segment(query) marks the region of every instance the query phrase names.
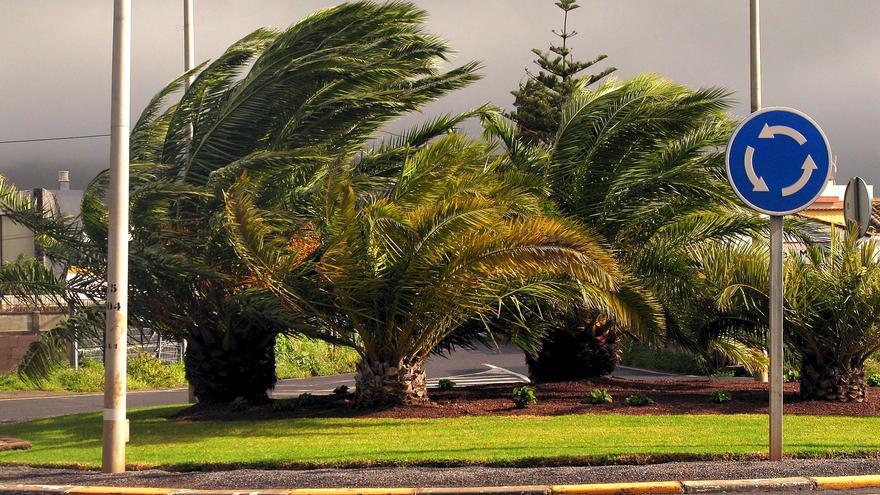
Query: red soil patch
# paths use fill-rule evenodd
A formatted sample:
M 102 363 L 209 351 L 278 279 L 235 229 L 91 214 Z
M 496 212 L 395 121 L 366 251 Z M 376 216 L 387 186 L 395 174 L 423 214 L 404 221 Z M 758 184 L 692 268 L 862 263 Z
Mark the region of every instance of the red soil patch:
M 11 437 L 0 437 L 0 451 L 15 450 L 27 450 L 32 448 L 32 446 L 29 442 L 15 438 Z
M 429 395 L 433 402 L 427 405 L 399 407 L 365 411 L 352 409 L 349 398 L 337 397 L 314 397 L 298 408 L 288 411 L 273 411 L 270 404 L 255 405 L 242 412 L 231 412 L 224 406 L 198 405 L 177 414 L 175 418 L 189 420 L 245 419 L 249 420 L 291 417 L 365 417 L 388 418 L 436 418 L 475 415 L 548 415 L 609 413 L 628 414 L 768 414 L 768 397 L 767 384 L 747 379 L 730 378 L 710 379 L 638 381 L 615 378 L 602 378 L 585 381 L 538 384 L 534 386 L 538 403 L 526 409 L 515 409 L 511 399 L 512 385 L 492 385 L 462 388 L 449 391 L 432 390 Z M 861 403 L 843 403 L 801 400 L 798 395 L 799 383 L 787 383 L 785 387 L 785 414 L 864 416 L 880 416 L 880 388 L 868 388 L 868 401 Z M 598 388 L 608 389 L 614 400 L 613 404 L 593 405 L 582 403 L 586 395 Z M 653 405 L 638 407 L 627 405 L 624 399 L 634 393 L 643 393 L 656 401 Z M 712 403 L 712 393 L 722 390 L 732 393 L 732 401 L 722 404 Z

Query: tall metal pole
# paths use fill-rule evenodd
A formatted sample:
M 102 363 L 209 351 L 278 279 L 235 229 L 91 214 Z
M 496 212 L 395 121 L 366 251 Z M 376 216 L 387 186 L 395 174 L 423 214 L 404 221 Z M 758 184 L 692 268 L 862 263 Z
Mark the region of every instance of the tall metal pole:
M 193 22 L 193 0 L 184 0 L 184 71 L 188 73 L 194 66 L 194 45 Z M 188 402 L 192 404 L 197 402 L 194 387 L 190 384 L 188 386 Z M 186 80 L 184 84 L 185 91 L 187 91 L 194 81 L 194 76 L 190 75 Z M 188 137 L 191 142 L 193 138 L 193 128 L 192 123 L 188 123 Z M 182 342 L 184 358 L 186 353 L 187 343 L 185 337 Z
M 119 473 L 125 471 L 125 443 L 127 439 L 126 402 L 127 322 L 128 268 L 129 142 L 130 84 L 131 0 L 115 0 L 114 9 L 112 68 L 110 182 L 108 202 L 109 216 L 108 264 L 107 268 L 106 351 L 103 423 L 103 452 L 102 467 L 104 472 Z
M 184 0 L 184 67 L 185 71 L 191 70 L 194 65 L 194 45 L 193 22 L 193 0 Z M 194 76 L 189 76 L 185 82 L 185 90 L 188 90 L 194 80 Z M 190 127 L 190 133 L 193 131 Z
M 783 216 L 770 216 L 770 223 L 770 363 L 769 386 L 770 417 L 769 422 L 769 458 L 773 461 L 781 460 L 783 455 L 783 349 L 783 306 L 784 302 L 783 293 Z
M 760 0 L 750 0 L 750 51 L 751 113 L 760 110 L 762 106 L 761 95 L 761 74 L 760 43 Z
M 783 216 L 770 216 L 770 309 L 769 313 L 770 341 L 769 399 L 770 405 L 769 432 L 769 459 L 776 461 L 782 459 L 783 451 L 782 445 L 783 435 L 783 379 L 782 374 L 783 352 L 783 233 Z M 750 54 L 751 112 L 759 111 L 762 107 L 761 86 L 760 31 L 760 0 L 750 0 Z

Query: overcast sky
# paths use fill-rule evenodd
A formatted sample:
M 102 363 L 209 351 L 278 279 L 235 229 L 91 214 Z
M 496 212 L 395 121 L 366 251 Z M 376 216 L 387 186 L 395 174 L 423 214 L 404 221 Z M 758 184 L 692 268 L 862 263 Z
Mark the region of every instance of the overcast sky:
M 871 183 L 880 183 L 877 121 L 880 116 L 880 0 L 766 0 L 762 2 L 764 106 L 781 105 L 799 108 L 814 117 L 828 134 L 838 165 L 838 183 L 860 174 Z M 112 0 L 0 0 L 0 61 L 0 141 L 108 133 L 112 12 Z M 737 116 L 748 112 L 748 0 L 581 0 L 582 9 L 574 11 L 571 22 L 580 34 L 574 40 L 575 56 L 584 59 L 606 52 L 609 64 L 618 67 L 618 77 L 629 77 L 642 72 L 655 72 L 691 86 L 724 86 L 735 92 Z M 430 12 L 429 29 L 448 40 L 457 51 L 455 64 L 477 59 L 484 62 L 483 80 L 428 107 L 427 114 L 460 111 L 489 102 L 509 109 L 513 99 L 509 92 L 516 87 L 533 58 L 530 47 L 546 47 L 562 18 L 551 0 L 416 0 Z M 132 97 L 133 120 L 153 94 L 182 70 L 182 0 L 133 0 Z M 312 0 L 195 0 L 196 61 L 215 57 L 236 39 L 260 26 L 288 26 L 313 10 L 340 2 Z M 46 143 L 0 144 L 0 171 L 22 187 L 54 187 L 57 169 L 70 169 L 74 187 L 79 187 L 108 164 L 109 139 L 99 138 Z

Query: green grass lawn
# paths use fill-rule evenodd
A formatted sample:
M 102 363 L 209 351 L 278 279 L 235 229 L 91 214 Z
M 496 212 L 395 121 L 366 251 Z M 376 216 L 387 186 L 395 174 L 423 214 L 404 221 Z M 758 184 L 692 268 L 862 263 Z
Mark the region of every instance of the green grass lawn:
M 240 466 L 271 467 L 348 466 L 378 464 L 458 464 L 471 463 L 502 464 L 610 462 L 624 458 L 658 459 L 761 455 L 767 448 L 767 418 L 759 415 L 714 415 L 640 416 L 607 414 L 546 417 L 519 416 L 469 417 L 450 419 L 405 420 L 354 418 L 289 419 L 252 422 L 182 422 L 163 419 L 177 407 L 160 407 L 131 412 L 131 442 L 128 447 L 128 463 L 133 467 L 162 467 L 179 469 Z M 85 414 L 0 426 L 0 436 L 14 436 L 34 443 L 31 451 L 0 452 L 0 462 L 97 467 L 100 462 L 101 419 L 98 414 Z M 816 456 L 866 453 L 880 451 L 880 418 L 790 416 L 785 419 L 787 453 Z

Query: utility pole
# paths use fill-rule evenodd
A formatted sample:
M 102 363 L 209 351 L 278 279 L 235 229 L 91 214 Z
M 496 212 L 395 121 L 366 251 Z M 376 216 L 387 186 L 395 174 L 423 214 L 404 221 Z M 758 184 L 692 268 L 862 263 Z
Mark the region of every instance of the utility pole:
M 750 95 L 751 104 L 749 110 L 753 113 L 761 109 L 762 105 L 761 84 L 760 29 L 760 0 L 750 0 Z M 755 381 L 764 382 L 769 382 L 768 371 L 760 371 L 755 373 Z M 767 351 L 765 350 L 763 355 L 767 356 Z
M 760 54 L 760 0 L 750 0 L 750 52 L 751 112 L 755 112 L 761 109 L 762 105 L 761 96 L 761 61 Z
M 193 0 L 184 0 L 184 67 L 185 71 L 191 70 L 194 65 L 194 45 L 193 22 Z M 194 80 L 194 76 L 190 75 L 185 82 L 185 90 L 188 90 Z M 192 127 L 190 127 L 190 138 L 192 138 Z
M 783 453 L 782 443 L 783 437 L 783 379 L 782 374 L 783 352 L 783 306 L 784 302 L 783 283 L 783 215 L 770 215 L 770 309 L 769 314 L 770 340 L 769 401 L 770 405 L 769 430 L 769 459 L 775 461 L 781 460 Z M 750 53 L 751 111 L 756 112 L 762 108 L 761 87 L 760 36 L 760 0 L 750 0 Z
M 110 184 L 108 199 L 109 220 L 105 351 L 106 355 L 104 393 L 102 470 L 108 473 L 120 473 L 125 471 L 125 445 L 128 435 L 126 416 L 127 313 L 128 273 L 129 149 L 130 91 L 131 13 L 131 0 L 115 0 L 114 11 L 112 65 Z
M 188 72 L 194 67 L 194 45 L 193 22 L 193 0 L 184 0 L 184 71 Z M 197 402 L 194 389 L 192 385 L 188 383 L 188 401 L 191 405 Z M 184 85 L 184 90 L 188 91 L 194 80 L 194 76 L 191 75 L 186 78 Z M 193 136 L 193 126 L 191 122 L 188 125 L 188 137 L 190 142 L 192 142 Z M 182 339 L 183 355 L 185 359 L 187 345 L 186 338 Z

